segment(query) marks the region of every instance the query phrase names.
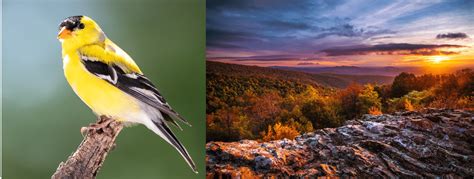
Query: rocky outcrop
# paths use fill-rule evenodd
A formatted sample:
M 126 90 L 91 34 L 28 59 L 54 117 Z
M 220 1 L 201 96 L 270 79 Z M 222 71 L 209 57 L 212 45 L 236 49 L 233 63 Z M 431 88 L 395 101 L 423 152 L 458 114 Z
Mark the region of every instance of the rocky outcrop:
M 360 119 L 347 121 L 344 126 L 337 128 L 326 128 L 302 135 L 293 140 L 279 140 L 262 143 L 250 140 L 244 140 L 237 142 L 210 142 L 206 144 L 207 178 L 228 178 L 281 177 L 296 176 L 301 177 L 338 176 L 342 177 L 351 176 L 364 177 L 368 176 L 385 177 L 435 177 L 439 176 L 450 177 L 474 177 L 474 116 L 472 112 L 457 110 L 427 109 L 419 112 L 403 112 L 390 115 L 386 114 L 376 116 L 366 115 Z

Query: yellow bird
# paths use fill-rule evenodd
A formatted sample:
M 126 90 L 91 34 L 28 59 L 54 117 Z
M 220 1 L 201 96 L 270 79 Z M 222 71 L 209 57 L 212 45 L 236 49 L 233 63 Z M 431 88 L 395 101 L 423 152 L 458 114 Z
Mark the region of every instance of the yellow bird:
M 157 134 L 174 147 L 181 154 L 193 171 L 197 173 L 195 164 L 183 145 L 178 140 L 168 126 L 167 121 L 181 129 L 178 124 L 174 119 L 177 119 L 189 125 L 187 121 L 176 112 L 170 106 L 149 79 L 145 77 L 137 65 L 130 56 L 110 40 L 95 21 L 88 17 L 84 16 L 70 16 L 60 23 L 58 38 L 61 43 L 62 47 L 63 68 L 66 79 L 74 91 L 80 98 L 96 115 L 100 116 L 104 115 L 125 123 L 137 123 L 142 124 Z

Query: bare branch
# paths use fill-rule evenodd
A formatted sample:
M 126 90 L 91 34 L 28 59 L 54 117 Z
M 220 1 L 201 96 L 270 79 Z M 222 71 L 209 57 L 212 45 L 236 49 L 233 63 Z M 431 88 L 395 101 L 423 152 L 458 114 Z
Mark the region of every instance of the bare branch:
M 95 178 L 105 159 L 109 151 L 111 151 L 115 146 L 115 139 L 123 128 L 123 124 L 105 116 L 101 116 L 97 122 L 81 129 L 81 132 L 86 132 L 86 136 L 75 152 L 70 156 L 68 158 L 66 162 L 61 162 L 56 171 L 51 178 L 54 179 L 90 179 Z

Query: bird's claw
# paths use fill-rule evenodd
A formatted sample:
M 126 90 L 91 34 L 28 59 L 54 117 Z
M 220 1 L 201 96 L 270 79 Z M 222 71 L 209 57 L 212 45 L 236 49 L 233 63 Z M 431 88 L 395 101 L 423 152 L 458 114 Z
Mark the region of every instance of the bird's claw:
M 107 127 L 113 120 L 109 119 L 110 120 L 98 121 L 100 123 L 93 123 L 91 124 L 87 127 L 82 127 L 80 130 L 81 133 L 83 137 L 87 136 L 87 134 L 91 131 L 103 131 L 103 129 Z
M 81 127 L 80 131 L 82 136 L 85 137 L 88 133 L 88 129 L 89 131 L 88 127 Z

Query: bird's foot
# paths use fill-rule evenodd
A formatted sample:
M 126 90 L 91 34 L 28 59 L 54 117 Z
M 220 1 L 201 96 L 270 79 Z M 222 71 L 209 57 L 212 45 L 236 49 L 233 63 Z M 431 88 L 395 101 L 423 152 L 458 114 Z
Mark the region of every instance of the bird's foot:
M 83 137 L 87 136 L 87 134 L 91 131 L 95 131 L 99 133 L 102 133 L 104 128 L 106 128 L 113 120 L 109 118 L 104 117 L 100 117 L 97 122 L 98 123 L 93 123 L 91 124 L 87 127 L 82 127 L 81 129 L 81 133 Z

